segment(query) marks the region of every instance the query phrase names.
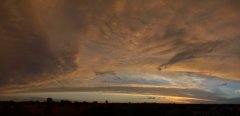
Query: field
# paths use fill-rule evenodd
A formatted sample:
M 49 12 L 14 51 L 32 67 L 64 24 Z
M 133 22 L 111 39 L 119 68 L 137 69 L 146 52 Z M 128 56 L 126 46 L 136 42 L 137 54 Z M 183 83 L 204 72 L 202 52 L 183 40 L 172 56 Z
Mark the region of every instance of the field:
M 141 116 L 171 116 L 176 115 L 181 116 L 192 115 L 196 116 L 217 115 L 229 116 L 230 115 L 236 116 L 240 116 L 240 105 L 232 104 L 194 104 L 168 104 L 146 103 L 104 103 L 90 102 L 92 103 L 84 102 L 73 102 L 67 101 L 53 102 L 32 102 L 34 101 L 24 102 L 2 101 L 0 104 L 0 113 L 6 115 L 25 115 L 30 116 L 28 115 L 39 116 L 50 115 L 59 116 L 57 115 L 68 116 L 76 115 L 83 116 L 96 116 L 94 115 L 102 116 L 106 115 L 117 116 L 134 116 L 132 115 Z

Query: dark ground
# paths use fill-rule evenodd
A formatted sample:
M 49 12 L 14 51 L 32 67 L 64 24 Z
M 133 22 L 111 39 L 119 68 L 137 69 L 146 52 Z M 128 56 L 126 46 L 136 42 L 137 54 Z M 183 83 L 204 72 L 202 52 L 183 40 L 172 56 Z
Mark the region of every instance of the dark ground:
M 228 104 L 223 105 L 211 104 L 166 104 L 144 103 L 99 103 L 95 102 L 91 103 L 83 102 L 72 102 L 74 103 L 68 101 L 54 102 L 53 101 L 47 102 L 10 102 L 2 101 L 0 104 L 0 115 L 3 116 L 16 115 L 14 116 L 24 115 L 29 116 L 33 115 L 34 116 L 55 115 L 70 116 L 74 115 L 85 116 L 95 116 L 93 115 L 102 116 L 106 115 L 115 116 L 158 116 L 186 116 L 190 115 L 199 116 L 204 116 L 208 115 L 212 116 L 219 115 L 227 116 L 231 115 L 236 116 L 240 116 L 240 105 Z

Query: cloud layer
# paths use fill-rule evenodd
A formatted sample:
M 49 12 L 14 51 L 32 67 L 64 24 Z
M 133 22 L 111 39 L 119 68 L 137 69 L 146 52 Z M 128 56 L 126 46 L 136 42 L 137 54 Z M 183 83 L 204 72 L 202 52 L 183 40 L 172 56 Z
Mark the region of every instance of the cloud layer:
M 117 0 L 113 1 L 109 0 L 51 0 L 47 1 L 39 0 L 3 0 L 0 7 L 0 84 L 2 93 L 23 92 L 36 90 L 53 91 L 72 91 L 64 88 L 80 88 L 84 87 L 91 88 L 83 91 L 106 91 L 116 92 L 144 94 L 148 93 L 167 96 L 188 97 L 220 101 L 220 99 L 227 101 L 231 99 L 240 97 L 239 93 L 240 61 L 240 22 L 240 17 L 239 13 L 240 7 L 240 2 L 237 0 L 188 0 L 184 1 L 172 0 L 133 0 L 129 1 L 125 0 Z M 157 91 L 169 91 L 170 93 L 160 93 Z M 205 95 L 209 95 L 208 99 Z

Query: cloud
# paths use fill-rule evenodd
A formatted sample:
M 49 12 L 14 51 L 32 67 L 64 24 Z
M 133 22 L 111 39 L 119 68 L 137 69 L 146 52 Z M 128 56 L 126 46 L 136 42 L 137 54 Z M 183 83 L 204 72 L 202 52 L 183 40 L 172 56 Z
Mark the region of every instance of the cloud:
M 168 62 L 161 65 L 162 66 L 166 67 L 166 66 L 180 62 L 186 60 L 202 57 L 204 57 L 204 55 L 207 55 L 214 51 L 219 43 L 221 42 L 218 41 L 212 41 L 214 42 L 209 42 L 197 44 L 193 44 L 185 45 L 183 46 L 187 46 L 186 48 L 172 57 Z
M 102 72 L 95 72 L 96 76 L 101 75 L 99 76 L 108 74 L 115 75 L 115 72 L 113 71 L 104 71 Z
M 0 7 L 1 11 L 0 11 L 2 15 L 0 21 L 0 33 L 1 31 L 0 38 L 1 38 L 0 47 L 1 56 L 0 61 L 0 86 L 11 84 L 25 84 L 33 80 L 37 80 L 38 78 L 42 78 L 38 80 L 44 80 L 44 75 L 61 73 L 61 71 L 66 72 L 72 70 L 77 67 L 74 61 L 74 49 L 67 50 L 67 45 L 62 46 L 63 48 L 58 50 L 61 52 L 52 52 L 51 49 L 52 46 L 49 45 L 49 39 L 45 32 L 44 34 L 34 19 L 34 18 L 29 12 L 30 9 L 23 7 L 25 6 L 24 2 L 20 2 L 15 0 L 11 0 L 9 1 L 3 1 Z
M 119 73 L 111 74 L 98 75 L 90 80 L 83 81 L 79 79 L 64 80 L 55 82 L 50 82 L 36 85 L 28 86 L 24 88 L 19 88 L 12 91 L 7 90 L 1 93 L 6 94 L 10 94 L 29 93 L 34 92 L 39 94 L 46 92 L 50 93 L 61 92 L 59 93 L 68 92 L 101 92 L 106 93 L 133 94 L 148 95 L 165 96 L 180 97 L 198 99 L 198 100 L 194 102 L 198 103 L 199 100 L 205 103 L 211 103 L 209 102 L 220 103 L 227 103 L 231 99 L 237 99 L 239 96 L 238 88 L 240 88 L 239 81 L 233 80 L 222 79 L 218 77 L 209 76 L 197 73 L 189 72 L 180 72 L 176 71 L 175 73 L 171 72 L 159 73 L 158 71 L 152 72 L 137 74 L 127 74 L 125 71 L 123 74 Z
M 239 60 L 240 44 L 239 22 L 240 18 L 239 12 L 240 4 L 238 0 L 218 0 L 206 1 L 208 0 L 197 1 L 187 0 L 183 2 L 176 0 L 161 1 L 151 0 L 132 0 L 102 1 L 76 0 L 72 1 L 62 0 L 53 0 L 49 1 L 37 0 L 26 0 L 22 1 L 14 0 L 4 0 L 0 6 L 0 48 L 0 80 L 1 91 L 9 90 L 10 91 L 30 91 L 34 89 L 72 87 L 92 87 L 98 91 L 97 86 L 110 85 L 130 87 L 134 85 L 138 86 L 142 85 L 142 93 L 147 92 L 144 87 L 168 86 L 170 88 L 199 87 L 202 91 L 206 91 L 217 96 L 220 94 L 225 97 L 237 97 L 239 94 L 233 92 L 238 86 L 240 64 Z M 189 90 L 185 90 L 193 94 L 201 96 L 196 92 Z

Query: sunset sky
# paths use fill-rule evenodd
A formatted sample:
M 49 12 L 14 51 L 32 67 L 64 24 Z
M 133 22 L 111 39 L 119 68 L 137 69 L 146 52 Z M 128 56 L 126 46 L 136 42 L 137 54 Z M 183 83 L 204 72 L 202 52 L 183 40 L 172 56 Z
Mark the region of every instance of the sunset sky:
M 82 101 L 97 101 L 102 102 L 106 100 L 110 102 L 148 102 L 171 103 L 240 103 L 240 0 L 0 0 L 0 100 L 32 100 L 49 97 L 57 99 L 64 99 Z

